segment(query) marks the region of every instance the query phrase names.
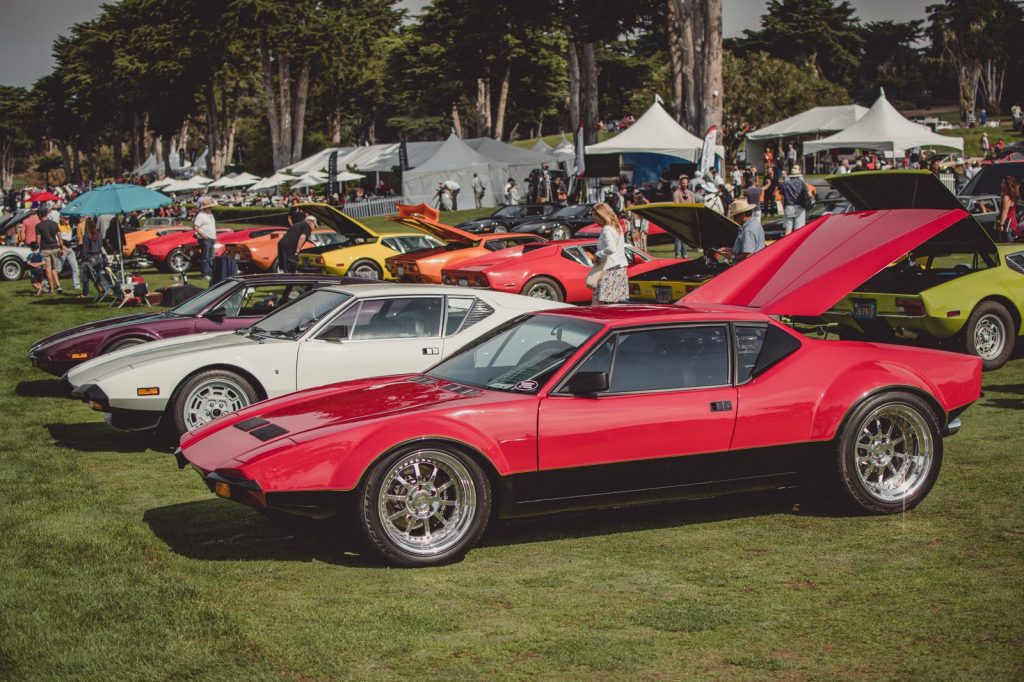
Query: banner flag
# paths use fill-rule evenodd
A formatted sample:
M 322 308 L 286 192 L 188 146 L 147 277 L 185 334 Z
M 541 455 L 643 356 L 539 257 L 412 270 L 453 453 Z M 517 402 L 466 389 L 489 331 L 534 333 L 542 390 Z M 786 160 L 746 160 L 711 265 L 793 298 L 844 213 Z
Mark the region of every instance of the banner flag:
M 574 173 L 577 178 L 585 176 L 585 160 L 584 125 L 582 121 L 578 127 L 575 134 L 575 152 Z
M 328 198 L 329 202 L 333 202 L 334 198 L 340 194 L 337 176 L 338 175 L 337 162 L 338 155 L 337 151 L 333 151 L 329 156 L 328 167 Z
M 698 174 L 698 178 L 703 181 L 707 176 L 713 164 L 715 153 L 714 148 L 717 137 L 718 126 L 711 126 L 708 130 L 704 139 Z

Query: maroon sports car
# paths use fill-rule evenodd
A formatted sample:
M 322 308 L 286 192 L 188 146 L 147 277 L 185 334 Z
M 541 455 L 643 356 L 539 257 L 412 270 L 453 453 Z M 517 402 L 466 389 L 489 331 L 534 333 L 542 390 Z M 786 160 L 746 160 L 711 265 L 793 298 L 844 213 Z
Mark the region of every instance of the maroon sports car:
M 168 311 L 148 312 L 107 319 L 73 327 L 38 341 L 29 349 L 29 357 L 33 365 L 49 373 L 60 376 L 73 366 L 101 354 L 144 342 L 195 333 L 229 331 L 247 327 L 273 310 L 275 306 L 298 296 L 310 289 L 330 284 L 359 282 L 364 281 L 323 275 L 269 274 L 233 277 L 223 281 Z

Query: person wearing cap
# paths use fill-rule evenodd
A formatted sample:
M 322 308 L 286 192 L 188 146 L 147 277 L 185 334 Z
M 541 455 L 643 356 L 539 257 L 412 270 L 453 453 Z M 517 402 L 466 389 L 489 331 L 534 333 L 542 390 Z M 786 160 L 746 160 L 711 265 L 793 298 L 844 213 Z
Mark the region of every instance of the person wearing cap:
M 808 193 L 806 184 L 802 177 L 800 165 L 794 164 L 781 186 L 783 205 L 785 234 L 790 234 L 793 230 L 801 228 L 806 224 L 806 211 L 805 206 L 807 201 Z
M 281 272 L 292 273 L 297 272 L 298 254 L 309 239 L 312 231 L 317 226 L 317 220 L 315 216 L 309 215 L 299 208 L 292 208 L 289 213 L 291 223 L 286 233 L 280 239 L 278 243 L 278 268 Z
M 752 205 L 743 197 L 732 202 L 729 206 L 728 217 L 742 226 L 732 248 L 721 249 L 720 252 L 730 257 L 735 261 L 740 261 L 765 248 L 765 239 L 763 227 L 758 219 L 753 215 L 757 206 Z
M 193 220 L 194 234 L 198 242 L 200 251 L 200 268 L 201 274 L 205 279 L 210 280 L 212 275 L 212 267 L 216 234 L 216 221 L 211 211 L 216 202 L 211 197 L 201 197 L 198 202 L 199 211 Z

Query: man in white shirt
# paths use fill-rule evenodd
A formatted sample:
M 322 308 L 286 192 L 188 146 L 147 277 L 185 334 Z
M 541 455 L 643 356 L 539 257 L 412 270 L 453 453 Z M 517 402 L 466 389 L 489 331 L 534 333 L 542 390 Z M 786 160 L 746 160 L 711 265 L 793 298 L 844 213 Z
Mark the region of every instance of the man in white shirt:
M 472 186 L 476 208 L 482 208 L 482 200 L 485 194 L 484 184 L 477 173 L 473 173 Z
M 447 188 L 451 196 L 451 202 L 452 206 L 451 210 L 455 211 L 458 210 L 458 195 L 462 187 L 456 182 L 452 180 L 447 180 L 443 182 L 444 187 Z
M 515 205 L 519 203 L 519 194 L 517 189 L 515 179 L 509 178 L 504 188 L 503 193 L 504 201 L 505 205 Z
M 212 265 L 216 235 L 216 222 L 211 210 L 216 203 L 211 197 L 200 197 L 198 204 L 199 211 L 194 218 L 194 233 L 200 248 L 200 268 L 202 276 L 209 281 L 212 275 Z

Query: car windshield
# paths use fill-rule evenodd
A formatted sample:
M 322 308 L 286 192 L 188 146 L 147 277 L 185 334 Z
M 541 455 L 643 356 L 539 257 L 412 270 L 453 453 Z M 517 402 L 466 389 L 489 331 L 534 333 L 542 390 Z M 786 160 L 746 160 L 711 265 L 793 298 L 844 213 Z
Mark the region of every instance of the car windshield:
M 590 206 L 584 204 L 584 205 L 567 206 L 559 209 L 549 214 L 547 218 L 570 218 L 584 215 L 586 213 L 590 211 Z
M 312 291 L 275 310 L 249 329 L 250 333 L 281 338 L 295 339 L 318 322 L 322 318 L 352 298 L 351 294 L 335 291 L 321 289 Z
M 199 314 L 204 309 L 218 300 L 237 285 L 237 282 L 233 280 L 225 280 L 211 287 L 186 301 L 169 311 L 170 315 L 189 317 Z
M 602 325 L 590 321 L 554 315 L 537 315 L 518 318 L 497 328 L 459 351 L 427 372 L 430 376 L 467 385 L 501 391 L 524 393 L 536 393 L 581 346 L 602 329 Z
M 492 217 L 515 217 L 518 215 L 519 209 L 517 206 L 512 205 L 508 205 L 503 207 L 494 213 Z
M 350 240 L 346 237 L 336 232 L 320 232 L 318 233 L 313 233 L 310 238 L 310 241 L 319 246 L 334 245 L 338 245 L 346 243 Z

